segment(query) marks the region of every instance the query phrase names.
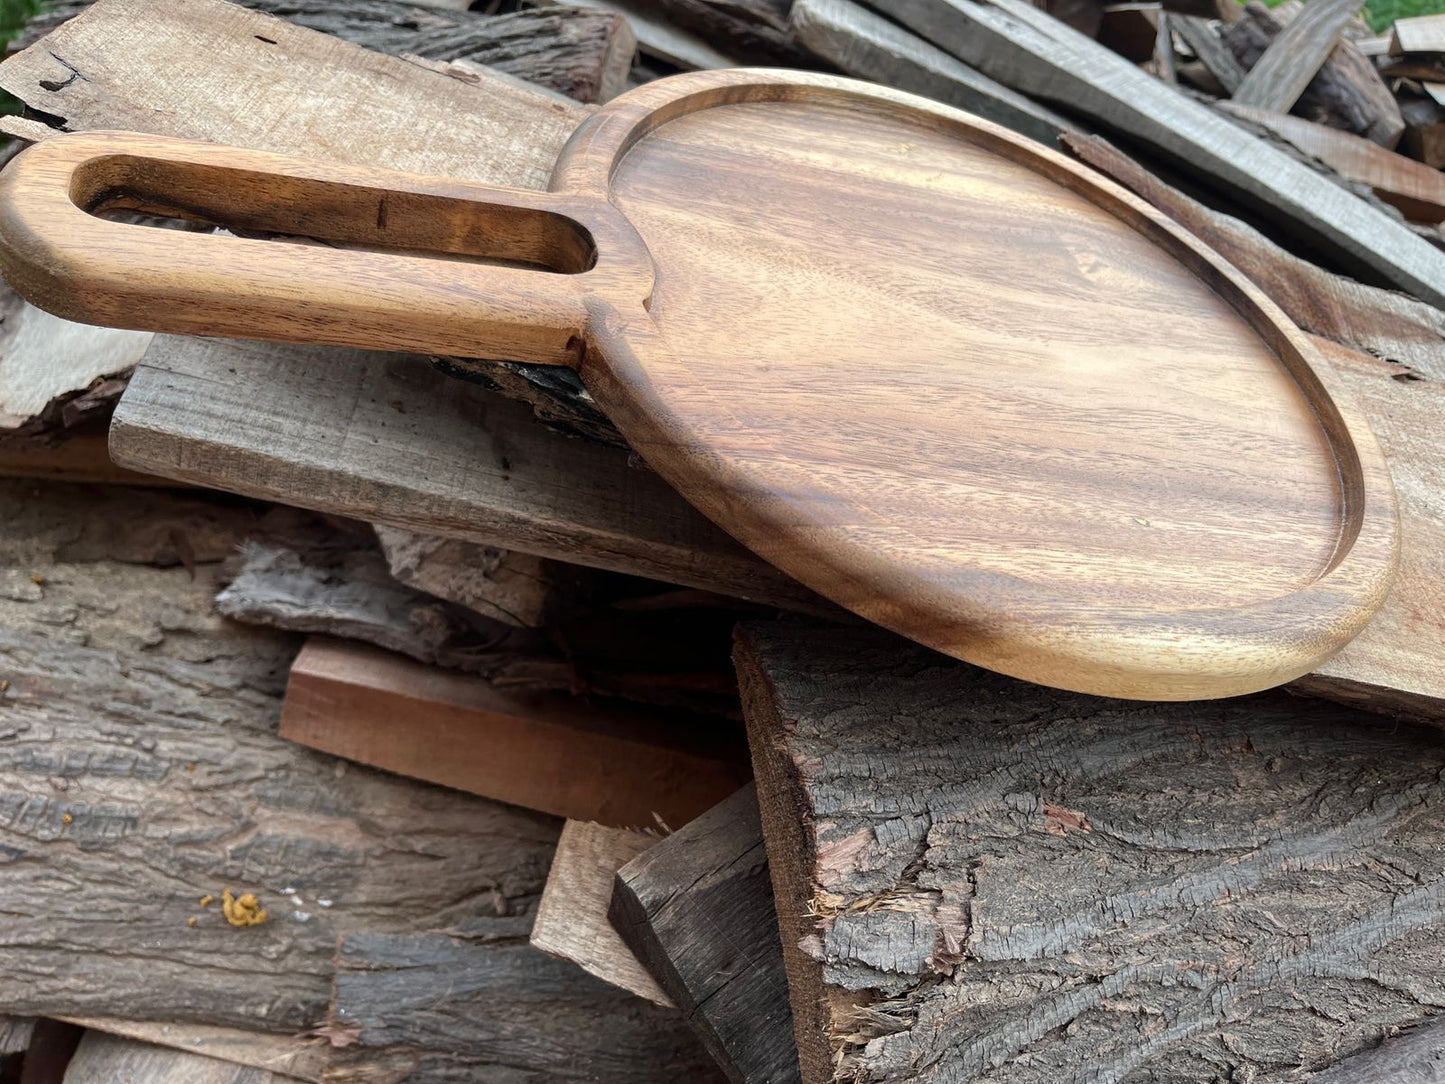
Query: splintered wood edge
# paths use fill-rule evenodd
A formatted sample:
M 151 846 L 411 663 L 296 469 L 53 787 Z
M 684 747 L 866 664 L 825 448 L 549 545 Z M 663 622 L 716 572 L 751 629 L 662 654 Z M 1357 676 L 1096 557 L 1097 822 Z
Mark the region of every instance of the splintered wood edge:
M 734 656 L 750 744 L 793 1017 L 793 1024 L 804 1084 L 819 1084 L 832 1079 L 833 1051 L 825 1000 L 829 995 L 819 965 L 799 948 L 801 940 L 817 931 L 807 906 L 813 895 L 812 871 L 816 868 L 816 842 L 808 828 L 812 813 L 801 801 L 806 790 L 800 785 L 798 766 L 788 757 L 779 737 L 789 724 L 778 711 L 779 700 L 767 674 L 758 661 L 744 626 L 735 633 Z
M 982 119 L 906 93 L 824 74 L 761 69 L 694 73 L 636 88 L 584 122 L 564 147 L 551 180 L 552 192 L 607 201 L 613 173 L 629 149 L 665 124 L 699 110 L 744 102 L 872 102 L 884 113 L 932 125 L 1036 171 L 1101 208 L 1175 258 L 1227 303 L 1264 342 L 1300 390 L 1329 444 L 1336 464 L 1342 513 L 1332 557 L 1319 577 L 1299 590 L 1247 606 L 1160 613 L 1085 613 L 1067 596 L 1014 581 L 997 598 L 982 590 L 962 609 L 941 619 L 910 603 L 928 589 L 887 557 L 854 556 L 858 566 L 840 570 L 827 544 L 778 531 L 778 496 L 756 492 L 734 466 L 697 452 L 656 398 L 646 394 L 648 359 L 666 355 L 668 347 L 644 310 L 625 297 L 591 296 L 587 334 L 593 345 L 580 367 L 585 383 L 628 440 L 686 498 L 764 559 L 863 617 L 935 649 L 1006 674 L 1071 690 L 1139 699 L 1182 700 L 1238 695 L 1273 687 L 1308 673 L 1358 635 L 1385 600 L 1398 562 L 1398 514 L 1388 466 L 1373 433 L 1313 344 L 1260 289 L 1188 230 L 1094 169 Z M 986 644 L 970 629 L 989 628 Z

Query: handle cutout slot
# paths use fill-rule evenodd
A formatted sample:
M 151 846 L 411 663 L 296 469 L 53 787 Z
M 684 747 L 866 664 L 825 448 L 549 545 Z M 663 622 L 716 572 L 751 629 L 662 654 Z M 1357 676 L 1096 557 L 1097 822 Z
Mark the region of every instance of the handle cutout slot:
M 122 211 L 209 224 L 243 233 L 264 234 L 275 241 L 319 241 L 335 246 L 521 267 L 546 273 L 580 274 L 594 267 L 598 250 L 589 231 L 575 220 L 553 211 L 512 206 L 430 192 L 388 190 L 344 182 L 264 173 L 237 167 L 139 157 L 122 153 L 90 159 L 74 172 L 69 196 L 79 208 L 99 218 Z

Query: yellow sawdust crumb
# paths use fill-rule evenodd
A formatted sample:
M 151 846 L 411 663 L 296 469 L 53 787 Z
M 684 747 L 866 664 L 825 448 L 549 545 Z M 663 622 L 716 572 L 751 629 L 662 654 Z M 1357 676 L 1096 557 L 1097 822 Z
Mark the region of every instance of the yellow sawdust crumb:
M 0 693 L 6 692 L 10 686 L 10 681 L 7 679 L 0 679 Z
M 73 815 L 67 812 L 62 814 L 62 823 L 69 826 L 73 821 Z
M 194 916 L 190 916 L 187 920 L 187 925 L 190 927 L 196 927 L 198 922 L 197 918 Z
M 31 574 L 31 582 L 35 585 L 39 586 L 46 584 L 46 579 L 42 574 L 36 573 Z
M 267 921 L 267 912 L 261 908 L 255 894 L 246 893 L 236 898 L 228 888 L 223 892 L 222 901 L 223 913 L 228 922 L 234 927 L 243 927 L 260 925 Z
M 203 908 L 209 907 L 214 901 L 214 896 L 210 894 L 207 894 L 199 899 L 199 906 Z

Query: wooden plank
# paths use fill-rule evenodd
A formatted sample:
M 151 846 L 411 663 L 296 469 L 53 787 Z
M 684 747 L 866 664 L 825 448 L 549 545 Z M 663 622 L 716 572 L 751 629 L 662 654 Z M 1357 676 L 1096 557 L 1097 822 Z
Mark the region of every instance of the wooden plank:
M 1101 139 L 1065 136 L 1065 145 L 1082 159 L 1113 177 L 1191 230 L 1254 280 L 1302 327 L 1352 350 L 1317 342 L 1369 420 L 1391 464 L 1401 515 L 1401 566 L 1385 608 L 1355 641 L 1300 684 L 1310 691 L 1377 710 L 1403 713 L 1439 721 L 1445 690 L 1445 515 L 1441 514 L 1445 459 L 1433 437 L 1445 416 L 1445 314 L 1422 303 L 1329 274 L 1289 254 L 1241 222 L 1207 208 L 1153 177 Z
M 376 772 L 300 748 L 276 736 L 284 672 L 296 646 L 292 637 L 243 628 L 216 616 L 211 605 L 224 562 L 259 516 L 246 502 L 141 489 L 0 482 L 0 679 L 0 862 L 0 1002 L 13 1014 L 89 1017 L 125 1012 L 156 1022 L 197 1023 L 285 1037 L 313 1031 L 345 1042 L 344 1020 L 336 1020 L 337 940 L 372 929 L 466 943 L 469 963 L 480 968 L 495 950 L 517 974 L 554 963 L 524 944 L 560 825 L 550 817 Z M 527 1001 L 499 998 L 488 1009 L 496 1041 L 474 1049 L 464 1064 L 472 1079 L 524 1081 L 520 1068 L 552 1044 L 575 1058 L 573 1068 L 537 1070 L 541 1078 L 671 1081 L 683 1047 L 701 1072 L 709 1061 L 684 1025 L 619 992 L 569 984 L 561 977 Z M 392 1031 L 368 1036 L 373 1058 L 446 1061 L 459 1056 L 423 1031 L 424 1017 L 397 1017 Z M 227 888 L 255 892 L 270 916 L 265 924 L 237 929 L 199 899 Z M 432 998 L 458 976 L 433 952 L 406 976 Z M 340 1048 L 324 1043 L 329 1066 L 343 1068 Z M 431 1069 L 416 1081 L 447 1079 Z
M 788 1084 L 799 1079 L 797 1052 L 791 1037 L 791 1017 L 754 786 L 748 786 L 630 861 L 617 872 L 610 913 L 618 931 L 673 998 L 734 1084 Z
M 176 485 L 173 481 L 119 467 L 110 458 L 106 435 L 102 432 L 70 436 L 58 436 L 35 442 L 16 442 L 13 446 L 0 441 L 0 476 L 68 481 L 172 487 Z
M 159 337 L 117 410 L 109 439 L 113 459 L 131 469 L 381 523 L 628 573 L 813 612 L 836 612 L 830 605 L 757 558 L 697 512 L 651 472 L 630 465 L 628 452 L 561 437 L 537 424 L 527 407 L 440 373 L 423 358 L 327 348 L 298 348 L 256 343 Z M 335 377 L 316 381 L 318 369 Z
M 1059 131 L 1074 127 L 1067 119 L 985 76 L 913 34 L 849 0 L 794 0 L 790 17 L 798 42 L 847 74 L 945 102 L 1052 145 Z
M 532 946 L 550 955 L 571 961 L 590 974 L 659 1005 L 673 1007 L 673 1003 L 609 923 L 607 916 L 614 878 L 622 866 L 658 842 L 658 836 L 641 831 L 615 828 L 579 820 L 569 820 L 563 827 L 530 937 Z
M 1274 225 L 1328 249 L 1346 265 L 1364 268 L 1427 301 L 1445 304 L 1445 254 L 1338 186 L 1138 69 L 1020 0 L 876 0 L 876 8 L 1014 90 L 1066 108 L 1131 136 L 1172 161 L 1186 163 L 1196 175 L 1267 214 Z
M 1438 1084 L 1445 1079 L 1445 1022 L 1436 1017 L 1398 1035 L 1387 1036 L 1376 1048 L 1366 1050 L 1311 1078 L 1311 1084 L 1353 1084 L 1360 1081 L 1368 1081 L 1372 1084 Z
M 636 44 L 625 18 L 600 9 L 564 6 L 492 16 L 463 10 L 446 13 L 421 10 L 410 0 L 352 0 L 341 6 L 330 0 L 234 0 L 242 6 L 270 14 L 375 51 L 447 61 L 465 59 L 558 92 L 578 102 L 602 102 L 624 89 Z M 12 49 L 28 45 L 87 8 L 93 0 L 61 0 L 50 5 L 26 26 L 25 33 Z
M 639 705 L 605 705 L 556 694 L 512 692 L 481 679 L 432 667 L 363 645 L 313 637 L 301 651 L 291 669 L 279 733 L 283 738 L 360 763 L 547 813 L 623 828 L 684 823 L 736 788 L 747 776 L 736 741 L 716 723 L 679 712 L 651 712 Z
M 1432 730 L 1387 727 L 1347 709 L 1277 693 L 1214 703 L 1149 705 L 1062 694 L 952 663 L 868 629 L 839 633 L 776 625 L 743 627 L 738 653 L 804 1080 L 1043 1083 L 1078 1077 L 1189 1080 L 1271 1073 L 1281 1063 L 1312 1072 L 1434 1012 L 1444 992 L 1437 967 L 1445 905 L 1445 831 L 1435 813 L 1445 761 L 1445 739 Z
M 134 1084 L 143 1080 L 147 1084 L 291 1084 L 297 1078 L 192 1053 L 89 1030 L 80 1041 L 65 1072 L 63 1084 Z
M 1420 53 L 1445 53 L 1445 14 L 1431 14 L 1396 20 L 1392 27 L 1389 51 L 1391 55 L 1402 55 Z
M 808 68 L 816 66 L 812 57 L 794 41 L 788 18 L 791 0 L 633 0 L 658 18 L 690 31 L 747 65 L 765 65 Z
M 1440 172 L 1360 137 L 1295 117 L 1241 106 L 1234 102 L 1222 102 L 1219 107 L 1228 113 L 1264 127 L 1304 152 L 1318 159 L 1346 179 L 1366 184 L 1383 200 L 1398 208 L 1410 220 L 1431 223 L 1445 219 L 1445 177 Z
M 1395 146 L 1405 126 L 1398 103 L 1373 63 L 1350 41 L 1341 39 L 1295 103 L 1292 111 L 1301 117 L 1358 133 L 1388 148 Z M 1252 68 L 1287 26 L 1283 5 L 1272 10 L 1257 2 L 1246 3 L 1238 20 L 1224 31 L 1223 38 L 1242 66 Z
M 1344 27 L 1361 5 L 1356 0 L 1311 0 L 1269 45 L 1232 93 L 1232 100 L 1243 106 L 1279 113 L 1288 112 L 1333 51 Z

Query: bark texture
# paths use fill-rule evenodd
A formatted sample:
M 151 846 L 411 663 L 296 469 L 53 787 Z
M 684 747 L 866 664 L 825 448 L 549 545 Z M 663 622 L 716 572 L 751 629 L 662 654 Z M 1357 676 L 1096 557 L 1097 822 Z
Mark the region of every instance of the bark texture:
M 1279 693 L 1219 702 L 1159 705 L 1067 694 L 985 673 L 872 631 L 752 625 L 740 633 L 738 655 L 805 1080 L 961 1082 L 1191 1082 L 1203 1080 L 1298 1081 L 1445 1006 L 1439 959 L 1445 944 L 1445 834 L 1436 811 L 1444 794 L 1445 745 L 1434 730 L 1388 727 L 1349 709 Z
M 224 559 L 261 517 L 250 502 L 149 491 L 0 482 L 0 798 L 0 1004 L 15 1015 L 129 1017 L 360 1042 L 371 1062 L 354 1071 L 337 1045 L 326 1073 L 369 1082 L 457 1079 L 457 1063 L 474 1079 L 670 1081 L 709 1064 L 682 1022 L 612 989 L 601 990 L 524 944 L 560 826 L 554 818 L 363 769 L 282 741 L 274 733 L 293 637 L 232 624 L 211 607 Z M 376 972 L 437 1000 L 465 974 L 475 976 L 465 998 L 483 999 L 494 1038 L 461 1057 L 422 1012 L 397 1013 L 380 1035 L 371 1030 L 339 975 Z M 199 899 L 227 888 L 256 893 L 269 916 L 263 925 L 235 928 Z M 531 972 L 552 977 L 526 996 L 502 980 Z M 570 1064 L 527 1067 L 549 1044 L 570 1052 Z M 410 959 L 396 956 L 392 942 L 427 945 Z

